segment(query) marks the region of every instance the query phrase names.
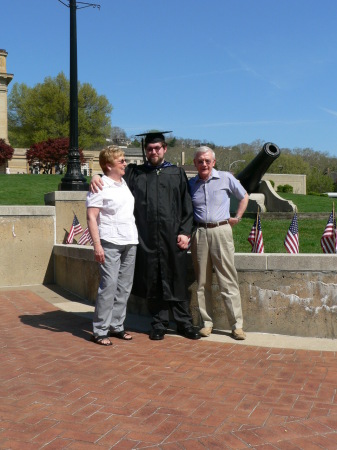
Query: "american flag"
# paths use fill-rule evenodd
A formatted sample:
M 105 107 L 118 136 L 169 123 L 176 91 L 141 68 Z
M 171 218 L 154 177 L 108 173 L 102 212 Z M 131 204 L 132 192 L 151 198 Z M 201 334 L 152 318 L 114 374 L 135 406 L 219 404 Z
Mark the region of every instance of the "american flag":
M 83 229 L 80 224 L 77 218 L 76 214 L 75 213 L 74 216 L 73 222 L 68 235 L 66 242 L 66 244 L 72 244 L 74 236 L 75 236 L 83 232 Z
M 294 215 L 286 236 L 284 242 L 285 247 L 288 253 L 297 254 L 299 253 L 299 240 L 298 223 L 297 214 L 295 213 Z
M 333 212 L 331 212 L 330 216 L 321 239 L 321 247 L 323 251 L 323 253 L 336 253 L 336 221 L 335 221 Z
M 86 245 L 89 241 L 91 245 L 93 245 L 93 241 L 92 239 L 88 228 L 87 227 L 84 231 L 84 232 L 78 242 L 79 245 Z
M 248 240 L 252 246 L 252 253 L 264 253 L 264 248 L 262 231 L 261 226 L 260 216 L 258 216 L 258 221 L 256 227 L 256 219 L 249 235 Z

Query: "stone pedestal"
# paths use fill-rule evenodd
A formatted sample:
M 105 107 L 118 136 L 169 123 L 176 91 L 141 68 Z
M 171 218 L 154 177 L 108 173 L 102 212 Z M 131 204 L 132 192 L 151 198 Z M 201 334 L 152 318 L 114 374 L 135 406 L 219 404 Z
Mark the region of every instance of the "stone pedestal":
M 54 206 L 56 211 L 55 243 L 60 244 L 65 243 L 68 234 L 71 227 L 74 216 L 75 213 L 84 231 L 87 226 L 86 215 L 86 198 L 87 192 L 57 191 L 45 194 L 44 198 L 46 206 Z M 78 237 L 75 237 L 74 243 L 76 242 Z
M 8 137 L 8 127 L 7 104 L 7 98 L 8 86 L 13 78 L 13 74 L 8 74 L 6 68 L 6 63 L 7 53 L 4 49 L 0 49 L 0 139 L 4 139 L 9 144 Z

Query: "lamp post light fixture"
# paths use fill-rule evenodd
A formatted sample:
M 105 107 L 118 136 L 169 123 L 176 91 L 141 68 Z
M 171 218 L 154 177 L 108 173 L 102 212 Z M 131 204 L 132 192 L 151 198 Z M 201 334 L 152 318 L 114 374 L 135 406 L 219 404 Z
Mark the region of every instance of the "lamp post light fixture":
M 228 171 L 230 171 L 232 166 L 237 163 L 241 162 L 245 162 L 247 160 L 237 160 L 235 161 L 234 161 L 231 163 L 229 165 Z
M 67 171 L 59 186 L 59 190 L 64 191 L 88 191 L 89 187 L 85 177 L 81 172 L 81 166 L 79 149 L 78 144 L 78 84 L 77 61 L 77 40 L 76 17 L 76 9 L 88 7 L 100 7 L 99 5 L 77 1 L 82 6 L 77 6 L 76 0 L 69 0 L 68 5 L 61 0 L 59 2 L 70 8 L 70 127 L 69 148 L 67 166 Z

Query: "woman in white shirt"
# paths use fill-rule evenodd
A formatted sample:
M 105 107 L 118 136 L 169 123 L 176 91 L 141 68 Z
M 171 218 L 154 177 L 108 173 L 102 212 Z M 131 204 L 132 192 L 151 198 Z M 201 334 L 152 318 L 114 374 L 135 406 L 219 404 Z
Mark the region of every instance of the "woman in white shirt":
M 99 162 L 104 174 L 102 178 L 105 187 L 97 193 L 88 193 L 86 202 L 88 227 L 93 241 L 95 258 L 100 265 L 100 280 L 93 321 L 93 339 L 95 343 L 106 346 L 112 345 L 108 335 L 126 340 L 131 340 L 132 336 L 124 331 L 124 325 L 127 303 L 131 290 L 134 272 L 138 235 L 133 212 L 134 208 L 134 199 L 127 185 L 122 177 L 125 173 L 126 162 L 124 158 L 124 153 L 117 147 L 112 146 L 100 151 Z

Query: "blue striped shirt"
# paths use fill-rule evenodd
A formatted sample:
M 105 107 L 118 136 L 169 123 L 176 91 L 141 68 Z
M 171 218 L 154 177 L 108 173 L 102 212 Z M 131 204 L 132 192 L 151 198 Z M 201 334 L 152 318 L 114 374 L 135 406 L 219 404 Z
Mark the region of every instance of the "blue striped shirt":
M 208 223 L 214 223 L 229 219 L 230 215 L 230 198 L 232 194 L 235 197 L 240 201 L 244 198 L 246 192 L 240 183 L 230 172 L 218 171 L 213 168 L 210 178 L 206 180 L 202 180 L 198 175 L 189 180 L 190 190 L 193 205 L 194 215 L 194 220 L 197 222 Z

